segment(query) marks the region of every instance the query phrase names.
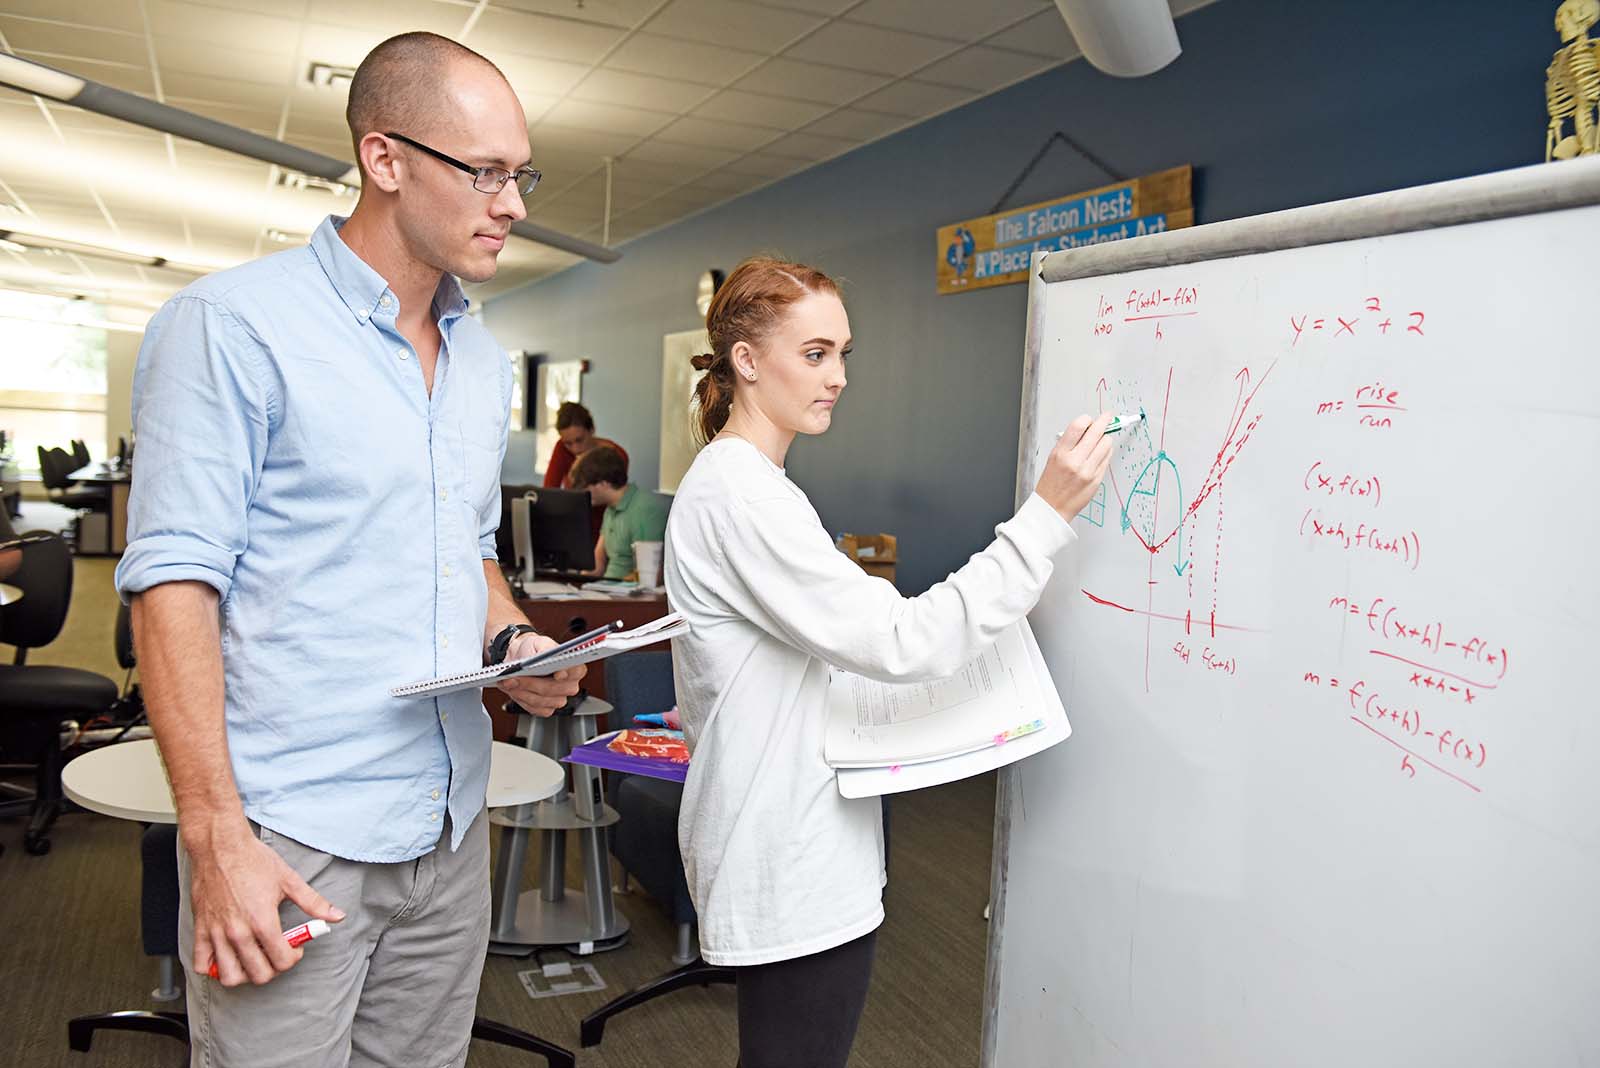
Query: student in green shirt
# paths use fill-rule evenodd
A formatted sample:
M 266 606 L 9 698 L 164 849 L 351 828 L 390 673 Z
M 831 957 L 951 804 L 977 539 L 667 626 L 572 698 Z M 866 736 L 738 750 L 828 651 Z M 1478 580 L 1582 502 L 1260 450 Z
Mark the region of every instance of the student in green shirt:
M 668 505 L 656 495 L 628 482 L 627 460 L 616 449 L 601 445 L 581 455 L 571 471 L 571 486 L 576 489 L 587 489 L 593 503 L 606 508 L 595 550 L 596 567 L 592 572 L 608 580 L 634 577 L 637 570 L 634 547 L 636 541 L 663 541 L 667 523 Z

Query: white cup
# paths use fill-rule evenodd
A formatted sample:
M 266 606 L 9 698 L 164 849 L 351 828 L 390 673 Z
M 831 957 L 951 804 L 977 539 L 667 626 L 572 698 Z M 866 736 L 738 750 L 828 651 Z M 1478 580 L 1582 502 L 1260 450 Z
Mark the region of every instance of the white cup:
M 640 586 L 653 587 L 661 586 L 664 544 L 660 541 L 636 541 L 633 545 Z

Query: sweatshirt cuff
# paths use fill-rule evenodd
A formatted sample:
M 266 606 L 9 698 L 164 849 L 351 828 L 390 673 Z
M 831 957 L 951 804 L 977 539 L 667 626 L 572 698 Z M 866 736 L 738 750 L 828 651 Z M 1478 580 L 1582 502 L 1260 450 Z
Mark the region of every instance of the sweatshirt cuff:
M 1056 509 L 1035 492 L 1030 495 L 1017 512 L 1015 517 L 1005 525 L 1012 537 L 1025 547 L 1046 556 L 1053 556 L 1076 540 L 1077 536 L 1070 524 Z

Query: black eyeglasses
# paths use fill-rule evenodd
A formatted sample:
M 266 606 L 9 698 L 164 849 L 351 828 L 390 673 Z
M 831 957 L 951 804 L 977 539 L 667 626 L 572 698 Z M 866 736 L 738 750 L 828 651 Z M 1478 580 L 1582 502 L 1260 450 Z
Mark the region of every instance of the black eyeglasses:
M 384 135 L 401 141 L 428 154 L 445 163 L 474 176 L 473 186 L 476 190 L 491 195 L 498 194 L 507 182 L 515 179 L 515 185 L 519 193 L 524 196 L 529 195 L 538 184 L 542 176 L 540 171 L 523 166 L 513 173 L 494 167 L 476 167 L 468 164 L 402 134 L 389 132 Z

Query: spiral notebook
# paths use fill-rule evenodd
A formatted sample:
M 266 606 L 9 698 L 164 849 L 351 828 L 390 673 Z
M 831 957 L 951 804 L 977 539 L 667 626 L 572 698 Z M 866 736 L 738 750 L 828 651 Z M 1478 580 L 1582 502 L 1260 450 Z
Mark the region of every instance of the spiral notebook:
M 491 687 L 502 679 L 527 676 L 548 676 L 564 669 L 592 662 L 675 638 L 687 632 L 688 625 L 681 615 L 674 612 L 629 631 L 624 631 L 620 622 L 610 624 L 532 657 L 491 665 L 469 672 L 416 682 L 392 688 L 389 692 L 396 697 L 431 697 L 465 690 Z

